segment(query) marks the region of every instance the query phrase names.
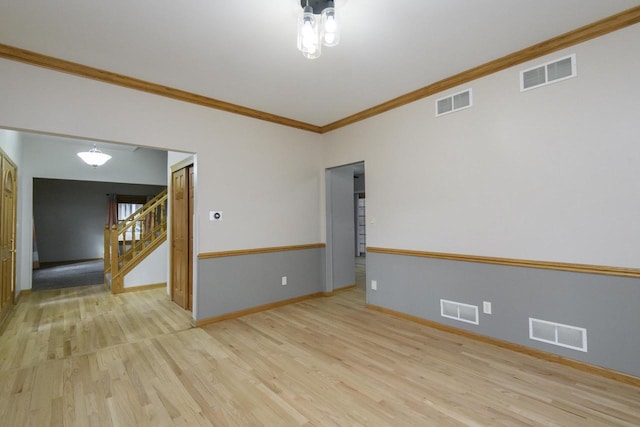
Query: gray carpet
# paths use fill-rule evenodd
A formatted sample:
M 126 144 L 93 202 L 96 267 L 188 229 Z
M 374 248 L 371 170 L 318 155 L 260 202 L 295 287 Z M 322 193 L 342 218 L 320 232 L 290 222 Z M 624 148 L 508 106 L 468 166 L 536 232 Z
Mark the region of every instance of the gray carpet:
M 33 290 L 40 290 L 55 289 L 79 286 L 100 284 L 104 283 L 104 263 L 101 259 L 94 261 L 86 261 L 77 263 L 53 266 L 33 270 L 32 287 Z

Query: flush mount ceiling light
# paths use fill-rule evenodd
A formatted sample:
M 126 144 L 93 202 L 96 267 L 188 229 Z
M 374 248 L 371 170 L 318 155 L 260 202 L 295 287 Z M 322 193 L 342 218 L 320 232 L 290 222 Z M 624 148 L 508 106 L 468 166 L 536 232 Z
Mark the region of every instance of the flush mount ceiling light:
M 111 156 L 102 152 L 97 148 L 94 143 L 94 147 L 87 152 L 80 152 L 76 154 L 86 163 L 91 166 L 96 167 L 100 166 L 106 163 L 111 157 Z
M 298 21 L 298 35 L 297 42 L 298 48 L 306 58 L 313 59 L 321 56 L 321 45 L 329 47 L 338 45 L 339 41 L 339 27 L 336 18 L 336 13 L 334 1 L 320 0 L 301 0 L 302 14 Z

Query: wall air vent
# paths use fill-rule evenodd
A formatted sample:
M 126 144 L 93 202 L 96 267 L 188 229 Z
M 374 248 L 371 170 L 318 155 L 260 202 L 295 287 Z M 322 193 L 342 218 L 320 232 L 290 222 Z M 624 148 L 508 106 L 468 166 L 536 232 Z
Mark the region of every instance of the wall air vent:
M 587 352 L 587 330 L 583 328 L 556 323 L 533 318 L 529 318 L 529 335 L 530 339 L 547 343 L 580 351 Z
M 479 325 L 478 314 L 478 306 L 470 305 L 447 300 L 442 299 L 440 300 L 441 306 L 441 316 L 444 317 L 460 321 Z
M 531 89 L 574 77 L 577 75 L 576 64 L 576 55 L 574 54 L 563 58 L 525 70 L 521 72 L 521 91 L 525 91 Z
M 463 109 L 468 108 L 472 106 L 472 89 L 467 89 L 467 90 L 436 100 L 436 116 L 440 116 L 446 114 Z

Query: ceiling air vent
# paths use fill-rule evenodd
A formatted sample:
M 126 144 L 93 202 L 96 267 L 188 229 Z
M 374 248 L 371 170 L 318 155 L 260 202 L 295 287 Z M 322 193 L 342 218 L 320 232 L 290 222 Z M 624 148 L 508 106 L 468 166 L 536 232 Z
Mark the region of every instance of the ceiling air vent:
M 521 91 L 524 91 L 577 76 L 576 75 L 576 56 L 574 54 L 563 58 L 525 70 L 521 72 Z
M 533 318 L 529 318 L 529 331 L 530 339 L 568 348 L 585 352 L 587 352 L 587 329 L 556 323 Z
M 467 90 L 436 100 L 436 116 L 440 116 L 446 114 L 463 109 L 468 108 L 472 106 L 472 93 L 471 89 L 467 89 Z
M 478 315 L 478 306 L 470 305 L 447 300 L 441 299 L 441 316 L 448 318 L 478 325 L 479 324 Z

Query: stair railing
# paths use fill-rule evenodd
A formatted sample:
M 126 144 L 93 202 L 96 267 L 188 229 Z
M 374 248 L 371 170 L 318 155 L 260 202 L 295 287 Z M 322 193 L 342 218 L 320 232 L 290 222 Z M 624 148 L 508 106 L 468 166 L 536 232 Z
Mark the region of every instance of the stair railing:
M 167 190 L 164 190 L 131 215 L 112 227 L 105 226 L 105 237 L 104 241 L 105 249 L 104 255 L 105 265 L 105 273 L 111 286 L 112 293 L 121 293 L 124 288 L 124 275 L 134 267 L 166 239 L 167 217 Z

